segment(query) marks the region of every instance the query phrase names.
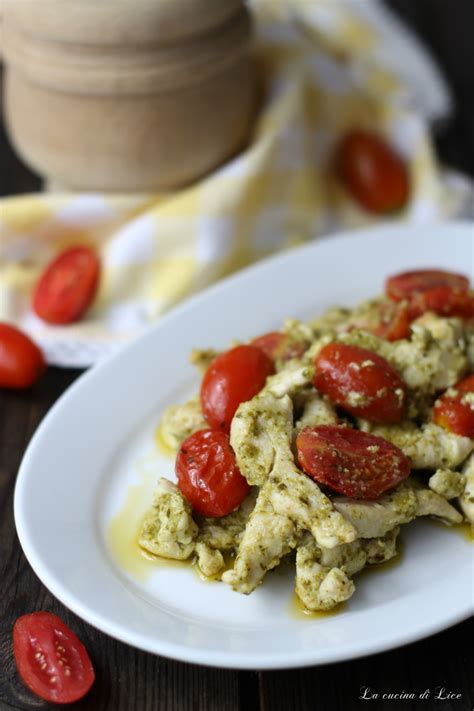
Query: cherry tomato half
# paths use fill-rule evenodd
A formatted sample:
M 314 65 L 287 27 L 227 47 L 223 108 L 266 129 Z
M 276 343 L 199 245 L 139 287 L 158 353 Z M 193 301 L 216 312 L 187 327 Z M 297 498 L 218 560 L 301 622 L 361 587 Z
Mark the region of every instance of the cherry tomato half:
M 46 364 L 42 351 L 30 338 L 18 329 L 6 323 L 0 323 L 0 387 L 4 388 L 21 389 L 30 387 L 39 379 L 46 369 Z
M 205 374 L 201 385 L 200 396 L 202 411 L 209 425 L 214 428 L 229 432 L 232 419 L 240 403 L 247 401 L 254 397 L 263 387 L 267 378 L 274 370 L 273 362 L 261 349 L 251 345 L 240 345 L 217 356 L 208 368 Z
M 451 287 L 459 291 L 467 291 L 469 288 L 469 280 L 463 275 L 458 274 L 436 269 L 424 269 L 426 270 L 410 271 L 397 274 L 390 277 L 386 280 L 385 287 L 386 294 L 394 301 L 399 301 L 410 298 L 413 294 L 427 291 L 439 287 Z
M 208 429 L 198 431 L 189 437 L 182 443 L 176 459 L 176 471 L 179 489 L 191 504 L 195 511 L 202 515 L 212 517 L 218 517 L 226 515 L 238 508 L 250 490 L 250 486 L 240 472 L 237 466 L 234 453 L 229 442 L 229 436 L 221 431 Z
M 409 338 L 410 334 L 410 325 L 413 319 L 413 316 L 408 305 L 404 302 L 399 304 L 385 304 L 380 314 L 380 322 L 372 331 L 380 337 L 392 342 L 401 339 Z
M 379 214 L 389 213 L 404 207 L 409 197 L 409 178 L 407 169 L 405 164 L 395 151 L 378 135 L 367 131 L 359 130 L 354 130 L 343 137 L 336 149 L 336 171 L 343 184 L 350 194 L 363 208 L 372 213 Z
M 467 319 L 474 317 L 474 293 L 451 286 L 446 285 L 431 288 L 421 292 L 415 293 L 410 297 L 409 306 L 413 319 L 429 310 L 439 315 L 447 317 L 451 316 L 455 316 Z
M 13 630 L 13 643 L 15 660 L 18 671 L 26 685 L 41 698 L 54 703 L 71 703 L 81 698 L 90 690 L 95 678 L 93 667 L 86 649 L 74 633 L 54 614 L 42 611 L 24 615 L 16 620 Z
M 356 346 L 339 343 L 331 343 L 323 347 L 315 359 L 316 371 L 313 381 L 315 387 L 343 409 L 355 415 L 364 417 L 371 421 L 381 423 L 395 423 L 400 421 L 403 414 L 406 396 L 406 386 L 395 369 L 382 357 L 366 349 Z
M 474 399 L 469 402 L 466 396 L 474 394 L 474 374 L 465 378 L 452 388 L 447 391 L 436 401 L 433 411 L 433 421 L 449 431 L 458 435 L 474 438 Z
M 45 321 L 52 324 L 67 324 L 79 320 L 94 298 L 98 286 L 100 271 L 100 263 L 96 252 L 88 247 L 74 247 L 65 251 L 52 261 L 46 269 L 37 284 L 33 297 L 33 308 L 37 315 Z
M 278 331 L 267 333 L 252 340 L 251 345 L 260 348 L 273 362 L 278 360 L 285 361 L 301 357 L 306 350 L 306 346 L 303 342 L 299 342 L 291 339 L 287 334 Z
M 317 427 L 304 428 L 297 436 L 296 443 L 299 464 L 305 473 L 315 480 L 346 496 L 362 499 L 375 499 L 407 478 L 410 473 L 410 461 L 399 448 L 380 437 L 346 427 L 335 425 L 322 425 Z

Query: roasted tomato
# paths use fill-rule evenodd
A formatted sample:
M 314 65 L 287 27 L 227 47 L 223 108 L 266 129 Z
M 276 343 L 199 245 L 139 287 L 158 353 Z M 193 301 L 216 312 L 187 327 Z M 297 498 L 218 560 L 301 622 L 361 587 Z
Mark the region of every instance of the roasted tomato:
M 413 318 L 414 318 L 428 311 L 431 311 L 441 316 L 449 317 L 454 316 L 469 319 L 474 317 L 474 293 L 446 285 L 431 288 L 422 292 L 414 293 L 411 298 L 409 307 Z
M 36 694 L 47 701 L 60 704 L 72 703 L 83 697 L 89 690 L 94 682 L 95 676 L 91 661 L 85 648 L 75 634 L 54 614 L 42 611 L 24 615 L 16 620 L 13 630 L 13 643 L 15 660 L 18 671 L 26 685 Z
M 346 427 L 335 425 L 320 425 L 322 426 L 304 428 L 297 436 L 296 442 L 298 461 L 304 472 L 316 481 L 346 496 L 361 499 L 375 499 L 407 478 L 410 473 L 410 463 L 402 451 L 397 447 L 380 437 Z
M 307 348 L 304 343 L 293 340 L 287 334 L 279 332 L 270 332 L 252 340 L 250 344 L 259 348 L 273 361 L 281 360 L 286 361 L 295 358 L 301 357 Z
M 67 324 L 79 320 L 92 301 L 98 286 L 100 271 L 100 263 L 95 251 L 87 247 L 75 247 L 67 250 L 61 254 L 49 264 L 37 284 L 33 297 L 33 308 L 37 315 L 45 321 L 52 324 Z
M 386 304 L 380 315 L 380 322 L 372 331 L 377 335 L 390 341 L 409 338 L 410 334 L 410 325 L 413 319 L 409 306 L 404 302 L 399 304 Z
M 459 291 L 467 291 L 469 288 L 469 279 L 463 275 L 458 274 L 436 269 L 424 269 L 426 270 L 410 271 L 397 274 L 390 277 L 386 280 L 385 287 L 385 292 L 392 300 L 397 301 L 408 299 L 415 293 L 424 292 L 439 287 L 451 287 Z
M 315 359 L 316 372 L 313 381 L 316 388 L 347 412 L 363 417 L 373 422 L 384 423 L 395 423 L 400 421 L 403 415 L 406 397 L 406 386 L 395 369 L 382 357 L 364 348 L 334 342 L 324 346 Z
M 249 485 L 238 469 L 233 451 L 230 445 L 228 435 L 224 432 L 208 429 L 198 431 L 189 437 L 182 443 L 176 459 L 176 472 L 178 480 L 178 487 L 197 513 L 205 516 L 216 517 L 227 515 L 239 507 L 250 489 Z
M 433 411 L 433 421 L 451 432 L 466 437 L 474 438 L 474 374 L 465 378 L 452 388 L 450 388 L 436 401 Z
M 30 338 L 18 329 L 6 323 L 0 323 L 0 387 L 4 388 L 19 389 L 28 388 L 39 379 L 46 369 L 46 363 L 42 352 Z
M 386 214 L 403 208 L 409 199 L 409 178 L 406 165 L 396 152 L 378 135 L 367 131 L 359 130 L 354 130 L 343 137 L 336 149 L 335 161 L 337 174 L 350 195 L 366 210 L 375 214 Z
M 222 431 L 229 432 L 232 419 L 240 403 L 252 399 L 263 387 L 267 378 L 274 370 L 273 362 L 261 349 L 253 345 L 240 345 L 217 356 L 208 368 L 205 374 L 201 385 L 200 396 L 202 410 L 205 418 L 211 427 Z

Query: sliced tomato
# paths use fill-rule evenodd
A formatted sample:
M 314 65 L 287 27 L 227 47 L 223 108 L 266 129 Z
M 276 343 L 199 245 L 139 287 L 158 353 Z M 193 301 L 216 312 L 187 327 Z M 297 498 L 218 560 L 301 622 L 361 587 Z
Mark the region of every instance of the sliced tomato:
M 408 201 L 410 188 L 408 171 L 404 162 L 396 152 L 378 135 L 369 131 L 353 130 L 342 138 L 336 149 L 335 158 L 336 170 L 340 180 L 353 198 L 367 211 L 377 214 L 385 214 L 401 209 Z
M 469 291 L 465 291 L 453 286 L 446 285 L 431 288 L 421 292 L 415 293 L 411 296 L 409 308 L 414 318 L 428 311 L 434 312 L 439 315 L 448 317 L 453 316 L 469 319 L 474 317 L 474 293 Z
M 45 321 L 52 324 L 67 324 L 79 320 L 83 314 L 92 302 L 98 286 L 100 273 L 100 261 L 94 250 L 88 247 L 73 247 L 64 252 L 51 262 L 40 278 L 33 295 L 33 308 L 37 315 Z
M 42 351 L 28 336 L 18 329 L 6 323 L 0 323 L 0 388 L 21 389 L 31 387 L 42 375 L 47 367 Z
M 267 376 L 274 372 L 274 366 L 272 360 L 259 348 L 253 345 L 240 345 L 217 356 L 206 371 L 201 385 L 200 396 L 202 411 L 209 425 L 213 428 L 229 432 L 232 419 L 240 403 L 250 400 L 262 389 L 265 383 Z
M 373 422 L 384 423 L 395 423 L 400 421 L 403 416 L 406 398 L 406 386 L 397 371 L 382 357 L 366 349 L 356 346 L 334 342 L 324 346 L 315 359 L 316 372 L 313 381 L 316 388 L 347 412 L 363 417 Z
M 84 646 L 73 632 L 56 615 L 43 611 L 24 615 L 16 620 L 13 630 L 13 640 L 14 654 L 18 672 L 27 686 L 41 698 L 54 703 L 71 703 L 83 697 L 91 689 L 95 676 L 91 661 Z
M 383 438 L 357 430 L 337 425 L 320 425 L 322 426 L 304 428 L 297 436 L 296 445 L 299 464 L 305 473 L 315 480 L 346 496 L 361 499 L 376 499 L 408 477 L 410 473 L 410 462 L 401 450 Z
M 238 469 L 233 451 L 230 444 L 228 435 L 224 432 L 209 429 L 198 431 L 189 437 L 182 443 L 176 459 L 176 471 L 179 489 L 190 503 L 195 511 L 202 515 L 212 517 L 220 517 L 228 514 L 238 508 L 250 490 L 249 485 Z
M 433 421 L 440 426 L 457 435 L 474 438 L 474 374 L 465 378 L 452 388 L 448 389 L 437 401 L 433 409 Z
M 285 361 L 301 357 L 305 351 L 307 347 L 303 342 L 293 340 L 287 334 L 280 332 L 269 332 L 252 340 L 251 345 L 260 348 L 273 362 L 278 360 Z
M 395 301 L 399 301 L 410 298 L 413 294 L 427 291 L 439 287 L 451 287 L 459 291 L 467 291 L 469 288 L 469 279 L 463 275 L 436 269 L 424 269 L 426 270 L 410 271 L 397 274 L 390 277 L 386 280 L 385 287 L 385 291 L 388 296 Z

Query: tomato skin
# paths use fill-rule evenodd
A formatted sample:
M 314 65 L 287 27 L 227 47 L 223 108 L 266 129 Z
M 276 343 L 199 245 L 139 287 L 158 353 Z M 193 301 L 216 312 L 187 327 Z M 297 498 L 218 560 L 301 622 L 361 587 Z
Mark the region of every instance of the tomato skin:
M 335 157 L 336 171 L 342 183 L 353 198 L 366 210 L 375 214 L 385 214 L 401 209 L 408 201 L 410 189 L 408 171 L 406 165 L 396 152 L 377 134 L 361 130 L 353 130 L 345 135 L 337 146 Z
M 34 291 L 32 305 L 36 314 L 45 321 L 52 324 L 67 324 L 79 320 L 92 301 L 98 286 L 100 274 L 100 263 L 95 251 L 88 247 L 73 247 L 63 252 L 48 265 L 39 280 Z
M 191 504 L 194 510 L 202 515 L 210 517 L 220 517 L 228 514 L 238 508 L 250 490 L 250 486 L 240 472 L 235 461 L 235 456 L 231 448 L 228 435 L 222 431 L 208 429 L 198 431 L 190 436 L 182 443 L 176 459 L 176 472 L 180 491 Z
M 467 291 L 469 288 L 469 279 L 463 275 L 436 269 L 426 269 L 422 270 L 409 271 L 396 274 L 388 278 L 385 283 L 385 291 L 388 297 L 395 301 L 399 301 L 410 298 L 416 293 L 424 292 L 437 287 L 451 287 L 459 291 Z
M 474 293 L 468 291 L 464 291 L 451 286 L 446 285 L 431 288 L 422 292 L 414 293 L 410 300 L 410 309 L 414 318 L 428 311 L 432 311 L 438 315 L 447 317 L 456 316 L 467 319 L 474 318 Z
M 316 388 L 347 412 L 363 417 L 373 422 L 389 424 L 399 422 L 403 415 L 406 396 L 406 386 L 395 369 L 382 357 L 364 348 L 333 342 L 323 347 L 315 359 L 316 372 L 313 381 Z
M 95 674 L 88 654 L 84 646 L 73 632 L 54 614 L 42 611 L 21 616 L 16 620 L 13 630 L 13 645 L 15 659 L 18 671 L 24 682 L 34 693 L 47 701 L 60 704 L 71 703 L 83 697 L 90 689 L 95 679 Z
M 291 340 L 287 334 L 277 331 L 264 334 L 252 340 L 251 345 L 259 348 L 273 361 L 279 360 L 286 361 L 295 358 L 301 357 L 307 348 L 304 343 Z
M 381 314 L 381 320 L 378 326 L 373 329 L 374 334 L 387 340 L 392 342 L 397 340 L 410 338 L 410 325 L 413 319 L 412 312 L 407 304 L 403 303 L 394 305 L 391 309 L 387 306 Z
M 22 389 L 30 387 L 42 376 L 46 369 L 46 363 L 42 351 L 28 336 L 18 329 L 6 323 L 0 323 L 0 388 Z
M 474 438 L 474 405 L 466 402 L 465 397 L 468 393 L 474 393 L 474 374 L 465 378 L 452 388 L 451 388 L 437 400 L 433 409 L 433 421 L 440 426 L 457 435 Z
M 206 420 L 212 428 L 229 432 L 232 419 L 240 403 L 250 400 L 261 390 L 265 383 L 267 376 L 274 372 L 274 366 L 272 361 L 261 349 L 251 345 L 240 345 L 225 352 L 216 357 L 207 370 L 202 381 L 200 393 L 201 407 Z
M 380 437 L 339 425 L 322 425 L 315 427 L 308 427 L 301 430 L 296 439 L 296 445 L 299 464 L 305 473 L 315 480 L 346 496 L 361 499 L 376 499 L 388 490 L 394 487 L 410 475 L 410 461 L 399 448 Z

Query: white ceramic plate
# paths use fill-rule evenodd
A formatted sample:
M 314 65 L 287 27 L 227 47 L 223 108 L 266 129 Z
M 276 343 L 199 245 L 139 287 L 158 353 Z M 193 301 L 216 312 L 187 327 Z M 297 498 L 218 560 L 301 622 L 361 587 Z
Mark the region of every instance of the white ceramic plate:
M 466 273 L 473 271 L 473 234 L 471 225 L 448 224 L 435 227 L 383 227 L 333 238 L 272 258 L 223 282 L 176 309 L 142 337 L 79 379 L 61 398 L 41 423 L 24 457 L 15 491 L 15 520 L 23 550 L 37 575 L 55 596 L 82 618 L 111 636 L 148 651 L 186 661 L 233 668 L 283 668 L 331 662 L 385 650 L 427 636 L 467 617 L 472 611 L 472 549 L 462 536 L 421 520 L 406 528 L 405 551 L 398 565 L 360 579 L 355 595 L 338 615 L 309 619 L 295 611 L 292 601 L 292 570 L 269 574 L 262 586 L 248 598 L 233 592 L 223 584 L 201 581 L 191 567 L 144 562 L 123 568 L 116 558 L 127 559 L 127 553 L 110 534 L 111 522 L 128 501 L 120 535 L 127 536 L 136 523 L 158 476 L 172 476 L 173 461 L 157 453 L 152 435 L 163 409 L 197 389 L 198 379 L 186 358 L 192 346 L 225 347 L 232 338 L 244 339 L 278 327 L 287 314 L 305 318 L 335 304 L 353 304 L 380 291 L 386 275 L 407 268 L 438 266 Z

